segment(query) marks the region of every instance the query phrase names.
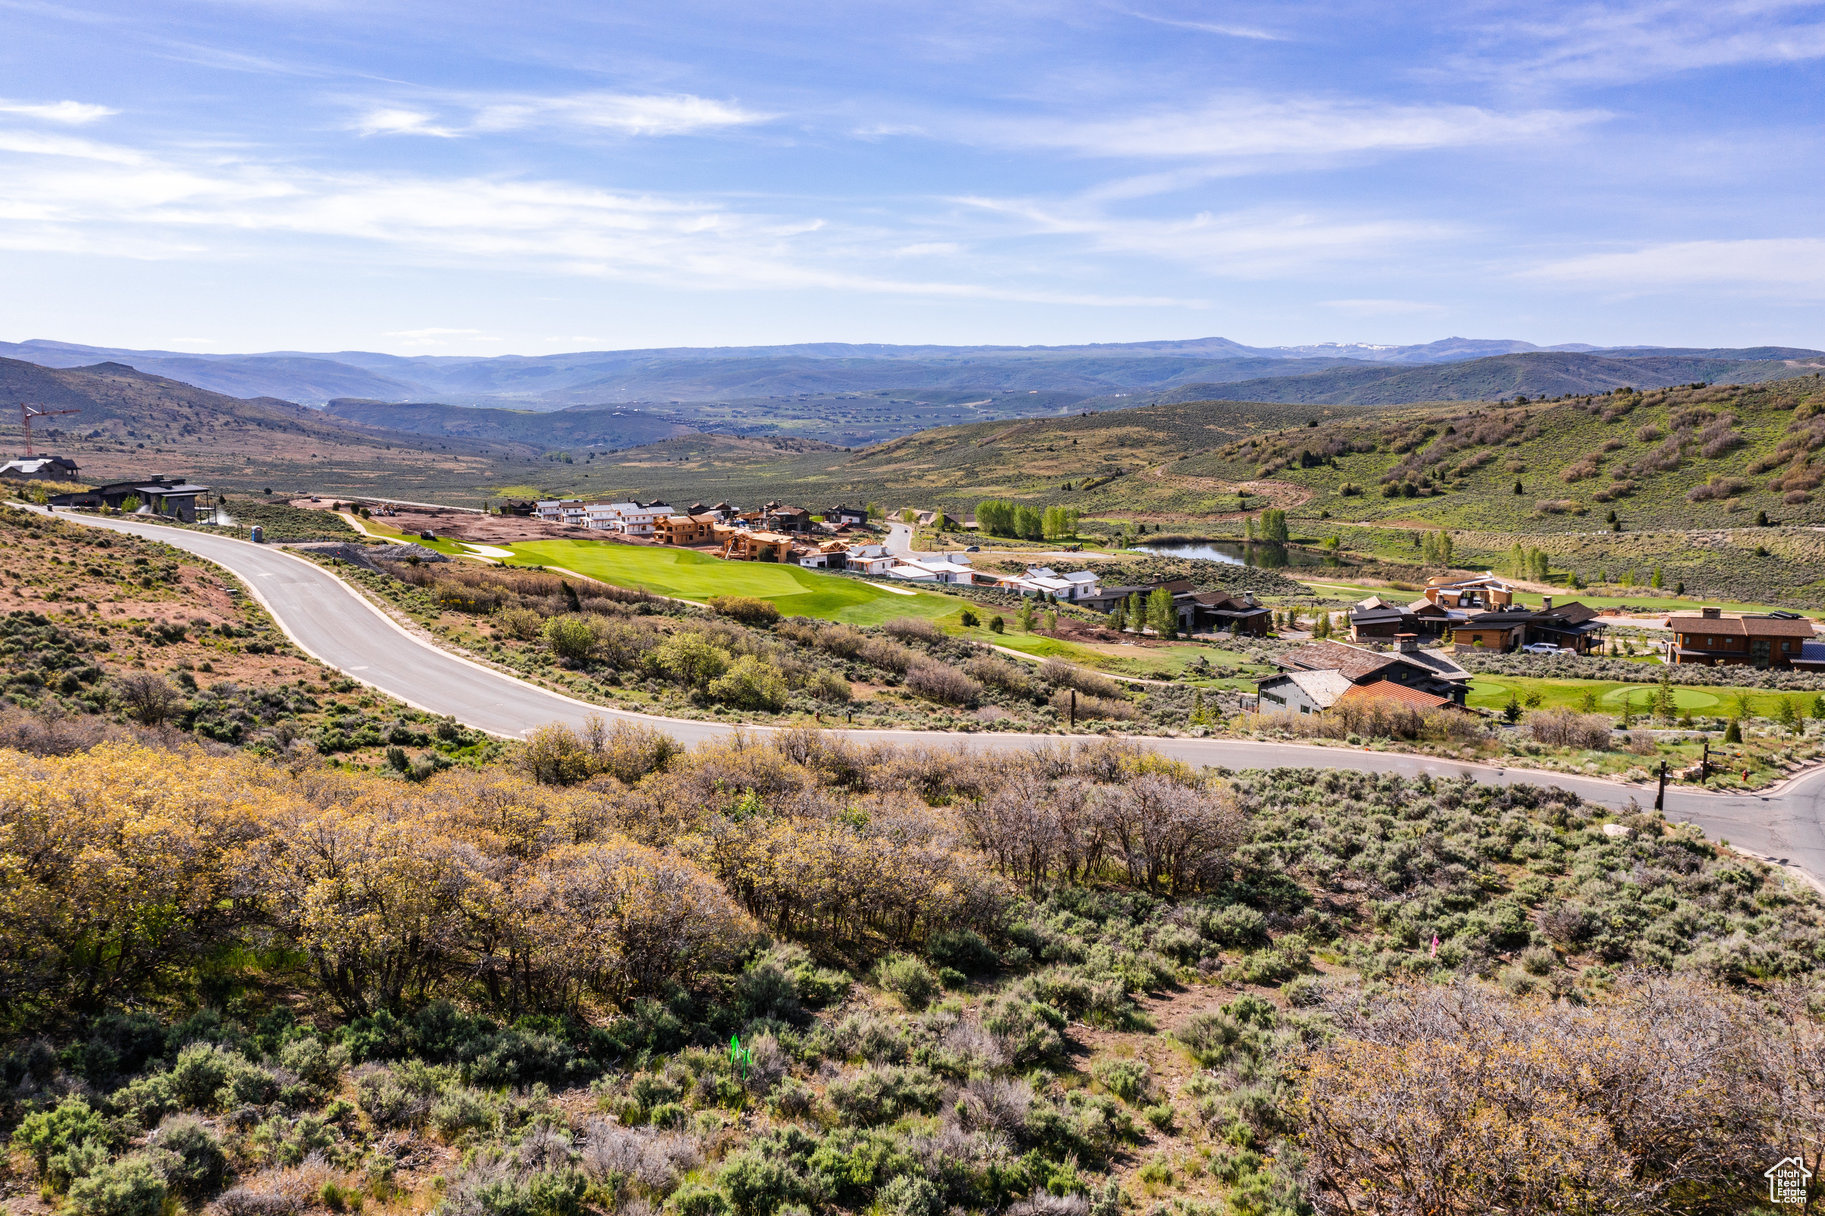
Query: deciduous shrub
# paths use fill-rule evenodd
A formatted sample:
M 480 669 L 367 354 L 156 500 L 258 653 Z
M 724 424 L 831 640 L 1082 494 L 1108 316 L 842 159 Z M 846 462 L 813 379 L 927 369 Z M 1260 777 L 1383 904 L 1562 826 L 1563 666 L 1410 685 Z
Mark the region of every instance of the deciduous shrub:
M 1608 716 L 1596 714 L 1583 714 L 1567 709 L 1533 711 L 1528 715 L 1526 724 L 1532 739 L 1544 745 L 1593 750 L 1607 750 L 1610 745 L 1610 738 L 1613 722 Z
M 778 607 L 769 601 L 753 597 L 737 596 L 715 596 L 706 601 L 712 609 L 720 614 L 750 625 L 766 626 L 776 623 L 782 617 Z
M 905 683 L 907 688 L 929 699 L 945 704 L 963 706 L 975 706 L 981 698 L 983 690 L 978 682 L 954 667 L 930 661 L 914 662 L 906 674 Z

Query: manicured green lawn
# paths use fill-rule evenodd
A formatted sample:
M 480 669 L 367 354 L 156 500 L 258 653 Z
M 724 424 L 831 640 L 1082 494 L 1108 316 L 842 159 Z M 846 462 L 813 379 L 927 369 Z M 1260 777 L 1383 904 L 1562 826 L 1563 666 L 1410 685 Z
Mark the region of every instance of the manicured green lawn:
M 1499 709 L 1507 703 L 1511 693 L 1524 702 L 1531 691 L 1540 692 L 1543 708 L 1583 709 L 1586 694 L 1595 695 L 1595 711 L 1620 714 L 1626 705 L 1638 714 L 1651 710 L 1657 684 L 1629 684 L 1606 681 L 1550 680 L 1537 678 L 1478 675 L 1471 681 L 1468 703 L 1473 707 Z M 1791 697 L 1800 713 L 1809 715 L 1816 693 L 1778 693 L 1727 686 L 1673 686 L 1672 690 L 1676 709 L 1702 717 L 1730 717 L 1737 712 L 1737 696 L 1746 696 L 1749 715 L 1772 718 L 1778 712 L 1781 699 Z
M 957 616 L 963 602 L 947 596 L 897 587 L 892 590 L 859 579 L 772 563 L 729 561 L 692 550 L 604 541 L 553 540 L 514 544 L 512 563 L 561 567 L 612 585 L 645 590 L 670 597 L 701 601 L 717 595 L 749 596 L 772 601 L 784 615 L 837 620 L 860 625 L 878 624 L 901 616 L 943 620 Z
M 1194 643 L 1183 643 L 1152 647 L 1072 642 L 1035 633 L 1023 633 L 1011 626 L 999 637 L 984 627 L 952 630 L 977 642 L 1002 646 L 1036 658 L 1057 658 L 1116 674 L 1142 678 L 1176 679 L 1200 656 L 1214 666 L 1249 668 L 1255 664 L 1247 656 Z M 1253 680 L 1212 682 L 1254 689 Z

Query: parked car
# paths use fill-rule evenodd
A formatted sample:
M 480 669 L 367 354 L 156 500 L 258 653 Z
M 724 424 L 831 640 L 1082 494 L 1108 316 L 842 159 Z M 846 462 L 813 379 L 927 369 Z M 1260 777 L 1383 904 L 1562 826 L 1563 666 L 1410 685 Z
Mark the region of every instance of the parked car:
M 967 547 L 965 551 L 971 553 L 980 552 L 980 545 L 972 545 Z
M 1562 648 L 1553 644 L 1541 642 L 1526 645 L 1521 648 L 1523 653 L 1544 655 L 1566 653 Z

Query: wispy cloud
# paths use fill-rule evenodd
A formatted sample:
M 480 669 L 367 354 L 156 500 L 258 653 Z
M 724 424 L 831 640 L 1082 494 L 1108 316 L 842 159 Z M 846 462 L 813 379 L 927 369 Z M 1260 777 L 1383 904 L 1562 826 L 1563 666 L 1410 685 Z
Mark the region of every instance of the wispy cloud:
M 1124 10 L 1128 16 L 1154 24 L 1212 34 L 1224 37 L 1258 41 L 1284 41 L 1286 36 L 1257 27 L 1238 25 L 1230 23 L 1178 18 L 1138 11 Z
M 1613 0 L 1607 3 L 1540 4 L 1516 8 L 1517 15 L 1476 27 L 1478 49 L 1453 60 L 1457 69 L 1493 78 L 1529 81 L 1552 78 L 1570 81 L 1614 83 L 1697 69 L 1757 63 L 1790 63 L 1825 57 L 1825 8 L 1815 0 Z
M 1644 246 L 1631 250 L 1596 253 L 1550 262 L 1522 272 L 1523 278 L 1573 284 L 1623 296 L 1704 288 L 1809 299 L 1825 299 L 1825 239 L 1801 237 L 1673 242 Z
M 1598 110 L 1535 109 L 1507 112 L 1461 104 L 1397 104 L 1316 98 L 1276 99 L 1241 95 L 1215 99 L 1197 108 L 1157 110 L 1118 118 L 1074 121 L 1047 118 L 988 125 L 981 133 L 986 141 L 1108 158 L 1252 160 L 1267 161 L 1326 159 L 1342 155 L 1399 152 L 1536 140 L 1561 136 L 1606 116 Z
M 388 135 L 415 135 L 454 138 L 459 132 L 438 124 L 433 115 L 420 111 L 394 107 L 373 109 L 358 117 L 353 125 L 354 131 L 365 136 Z
M 1384 218 L 1355 218 L 1326 214 L 1319 210 L 1295 211 L 1261 208 L 1161 218 L 1115 215 L 1082 201 L 1058 202 L 981 197 L 956 200 L 1015 224 L 1027 236 L 1075 237 L 1085 248 L 1100 252 L 1137 254 L 1196 267 L 1211 275 L 1252 278 L 1291 271 L 1309 271 L 1340 262 L 1378 260 L 1457 235 L 1452 229 L 1436 224 Z
M 419 106 L 389 105 L 375 107 L 358 116 L 352 128 L 362 135 L 421 135 L 448 138 L 549 128 L 603 131 L 632 136 L 677 136 L 764 123 L 774 117 L 733 103 L 689 94 L 637 94 L 602 92 L 584 92 L 554 96 L 506 95 L 436 100 L 426 104 L 443 108 L 441 115 Z
M 1205 301 L 1161 294 L 1097 292 L 1006 278 L 906 278 L 890 270 L 907 249 L 903 231 L 837 227 L 819 215 L 763 210 L 713 199 L 608 190 L 559 180 L 315 172 L 294 166 L 219 159 L 192 163 L 121 148 L 117 157 L 62 158 L 28 146 L 22 155 L 0 156 L 0 249 L 96 253 L 141 259 L 332 257 L 438 267 L 493 265 L 530 273 L 606 278 L 686 289 L 825 290 L 889 295 L 1120 307 L 1202 307 Z M 432 343 L 454 335 L 431 328 L 392 335 Z M 933 243 L 927 256 L 941 259 L 946 250 Z
M 66 100 L 46 103 L 0 99 L 0 113 L 17 115 L 67 125 L 85 125 L 119 113 L 117 109 L 103 105 Z

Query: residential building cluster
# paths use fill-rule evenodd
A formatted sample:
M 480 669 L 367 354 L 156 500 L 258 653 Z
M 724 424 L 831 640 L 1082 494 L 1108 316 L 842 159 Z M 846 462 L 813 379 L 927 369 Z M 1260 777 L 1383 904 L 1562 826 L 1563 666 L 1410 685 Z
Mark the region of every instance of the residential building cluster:
M 1515 605 L 1513 587 L 1491 574 L 1470 577 L 1440 576 L 1429 580 L 1420 598 L 1402 605 L 1375 595 L 1357 604 L 1349 614 L 1351 638 L 1358 642 L 1398 643 L 1404 640 L 1435 641 L 1449 636 L 1457 652 L 1504 653 L 1520 649 L 1551 649 L 1581 655 L 1600 651 L 1606 625 L 1597 620 L 1598 611 L 1579 603 L 1555 605 L 1551 596 L 1544 597 L 1541 608 L 1531 609 Z
M 1303 714 L 1324 713 L 1344 701 L 1378 701 L 1419 710 L 1464 707 L 1471 674 L 1443 650 L 1423 648 L 1416 639 L 1406 638 L 1388 652 L 1331 641 L 1317 641 L 1283 654 L 1274 660 L 1283 672 L 1258 681 L 1258 709 Z

